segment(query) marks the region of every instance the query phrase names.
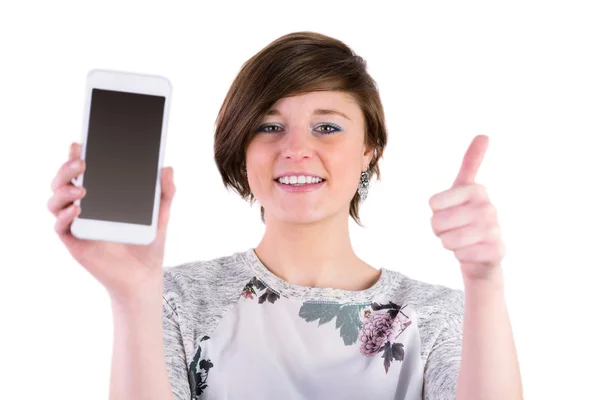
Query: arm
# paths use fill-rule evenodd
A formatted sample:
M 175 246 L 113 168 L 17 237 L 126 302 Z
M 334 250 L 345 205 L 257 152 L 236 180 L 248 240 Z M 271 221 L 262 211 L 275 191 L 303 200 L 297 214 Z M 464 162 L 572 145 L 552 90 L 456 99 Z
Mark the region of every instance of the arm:
M 153 285 L 125 299 L 119 299 L 111 298 L 114 326 L 114 338 L 110 384 L 110 400 L 128 400 L 145 399 L 168 400 L 173 399 L 166 364 L 163 345 L 163 327 L 162 323 L 163 297 L 163 283 L 161 278 Z
M 458 380 L 457 395 L 458 400 L 492 399 L 513 400 L 523 399 L 522 386 L 517 355 L 510 322 L 505 302 L 503 282 L 500 269 L 497 277 L 486 281 L 481 280 L 473 281 L 465 280 L 465 307 L 463 333 L 462 358 Z
M 486 188 L 474 181 L 488 146 L 489 137 L 479 134 L 474 138 L 465 155 L 459 173 L 450 189 L 434 195 L 430 200 L 432 211 L 432 228 L 446 249 L 453 251 L 460 265 L 465 287 L 463 339 L 459 375 L 457 379 L 457 400 L 490 399 L 515 400 L 523 398 L 518 361 L 505 301 L 501 262 L 505 254 L 505 247 L 501 237 L 496 208 L 491 204 Z M 454 363 L 450 360 L 436 364 Z

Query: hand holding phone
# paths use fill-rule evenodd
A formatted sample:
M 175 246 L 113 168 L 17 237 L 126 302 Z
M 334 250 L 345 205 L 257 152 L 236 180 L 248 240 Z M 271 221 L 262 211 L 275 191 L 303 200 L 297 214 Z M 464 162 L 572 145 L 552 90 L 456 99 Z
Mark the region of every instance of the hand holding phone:
M 161 76 L 95 69 L 88 73 L 86 82 L 82 137 L 81 144 L 72 143 L 68 162 L 61 167 L 52 183 L 53 195 L 48 202 L 48 208 L 57 217 L 55 229 L 71 255 L 105 286 L 111 295 L 129 296 L 150 283 L 162 282 L 165 238 L 171 202 L 175 191 L 171 168 L 163 169 L 167 124 L 172 87 L 169 81 Z
M 56 217 L 55 230 L 59 237 L 75 260 L 103 284 L 112 297 L 124 298 L 135 295 L 136 291 L 142 290 L 147 285 L 162 281 L 165 240 L 171 205 L 175 192 L 172 168 L 163 168 L 161 172 L 161 196 L 156 239 L 149 245 L 142 246 L 138 245 L 95 240 L 80 239 L 73 236 L 70 229 L 71 224 L 80 211 L 80 207 L 73 203 L 85 197 L 85 188 L 74 186 L 72 180 L 85 172 L 85 161 L 81 159 L 81 144 L 72 143 L 68 160 L 62 165 L 51 184 L 53 194 L 48 202 L 48 208 Z M 75 167 L 70 166 L 75 162 Z

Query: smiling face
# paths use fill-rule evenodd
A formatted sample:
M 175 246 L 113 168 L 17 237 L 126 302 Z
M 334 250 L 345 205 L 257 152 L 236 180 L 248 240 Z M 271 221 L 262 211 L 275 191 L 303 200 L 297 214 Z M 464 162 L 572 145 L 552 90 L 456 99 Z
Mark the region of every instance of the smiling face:
M 246 151 L 246 162 L 249 186 L 253 194 L 265 209 L 266 219 L 272 218 L 289 223 L 312 223 L 341 213 L 348 217 L 350 203 L 357 190 L 361 172 L 366 170 L 372 157 L 372 152 L 365 147 L 364 119 L 362 111 L 351 95 L 345 93 L 321 91 L 280 99 L 263 118 Z

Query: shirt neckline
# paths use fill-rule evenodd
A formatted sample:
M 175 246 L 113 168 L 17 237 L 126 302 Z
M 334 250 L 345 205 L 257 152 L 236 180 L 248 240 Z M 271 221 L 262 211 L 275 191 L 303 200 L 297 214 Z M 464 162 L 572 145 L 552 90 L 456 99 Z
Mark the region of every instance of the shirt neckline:
M 253 247 L 242 253 L 244 260 L 251 269 L 255 276 L 273 291 L 284 297 L 303 301 L 307 301 L 367 303 L 371 303 L 376 296 L 386 293 L 388 288 L 393 282 L 393 274 L 385 268 L 380 269 L 381 273 L 379 279 L 370 287 L 366 289 L 358 291 L 343 290 L 334 288 L 301 286 L 293 284 L 288 282 L 274 274 L 266 267 L 258 257 Z

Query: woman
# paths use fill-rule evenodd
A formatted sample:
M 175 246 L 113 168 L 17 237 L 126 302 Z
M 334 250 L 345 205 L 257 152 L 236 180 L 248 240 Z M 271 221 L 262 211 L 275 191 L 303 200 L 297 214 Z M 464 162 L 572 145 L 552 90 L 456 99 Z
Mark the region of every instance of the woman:
M 365 62 L 342 42 L 320 34 L 301 31 L 281 37 L 252 57 L 243 67 L 227 95 L 218 116 L 215 137 L 215 159 L 224 183 L 250 202 L 259 201 L 266 232 L 257 247 L 210 261 L 188 263 L 163 270 L 164 243 L 170 207 L 174 192 L 172 169 L 164 169 L 158 240 L 148 247 L 80 241 L 70 235 L 68 226 L 79 211 L 71 202 L 84 195 L 84 190 L 72 193 L 71 178 L 85 171 L 78 144 L 73 144 L 70 157 L 75 169 L 64 166 L 55 177 L 49 208 L 57 216 L 56 231 L 74 257 L 107 288 L 112 300 L 115 334 L 111 383 L 111 399 L 159 398 L 192 399 L 255 398 L 313 399 L 415 399 L 520 398 L 520 376 L 503 298 L 501 268 L 502 249 L 495 213 L 482 187 L 473 182 L 487 144 L 485 136 L 474 139 L 453 188 L 431 198 L 432 227 L 447 248 L 455 251 L 465 280 L 465 292 L 413 280 L 398 272 L 375 268 L 355 255 L 349 237 L 348 214 L 359 224 L 359 204 L 367 198 L 369 179 L 380 174 L 378 164 L 387 142 L 384 114 L 375 83 L 367 73 Z

